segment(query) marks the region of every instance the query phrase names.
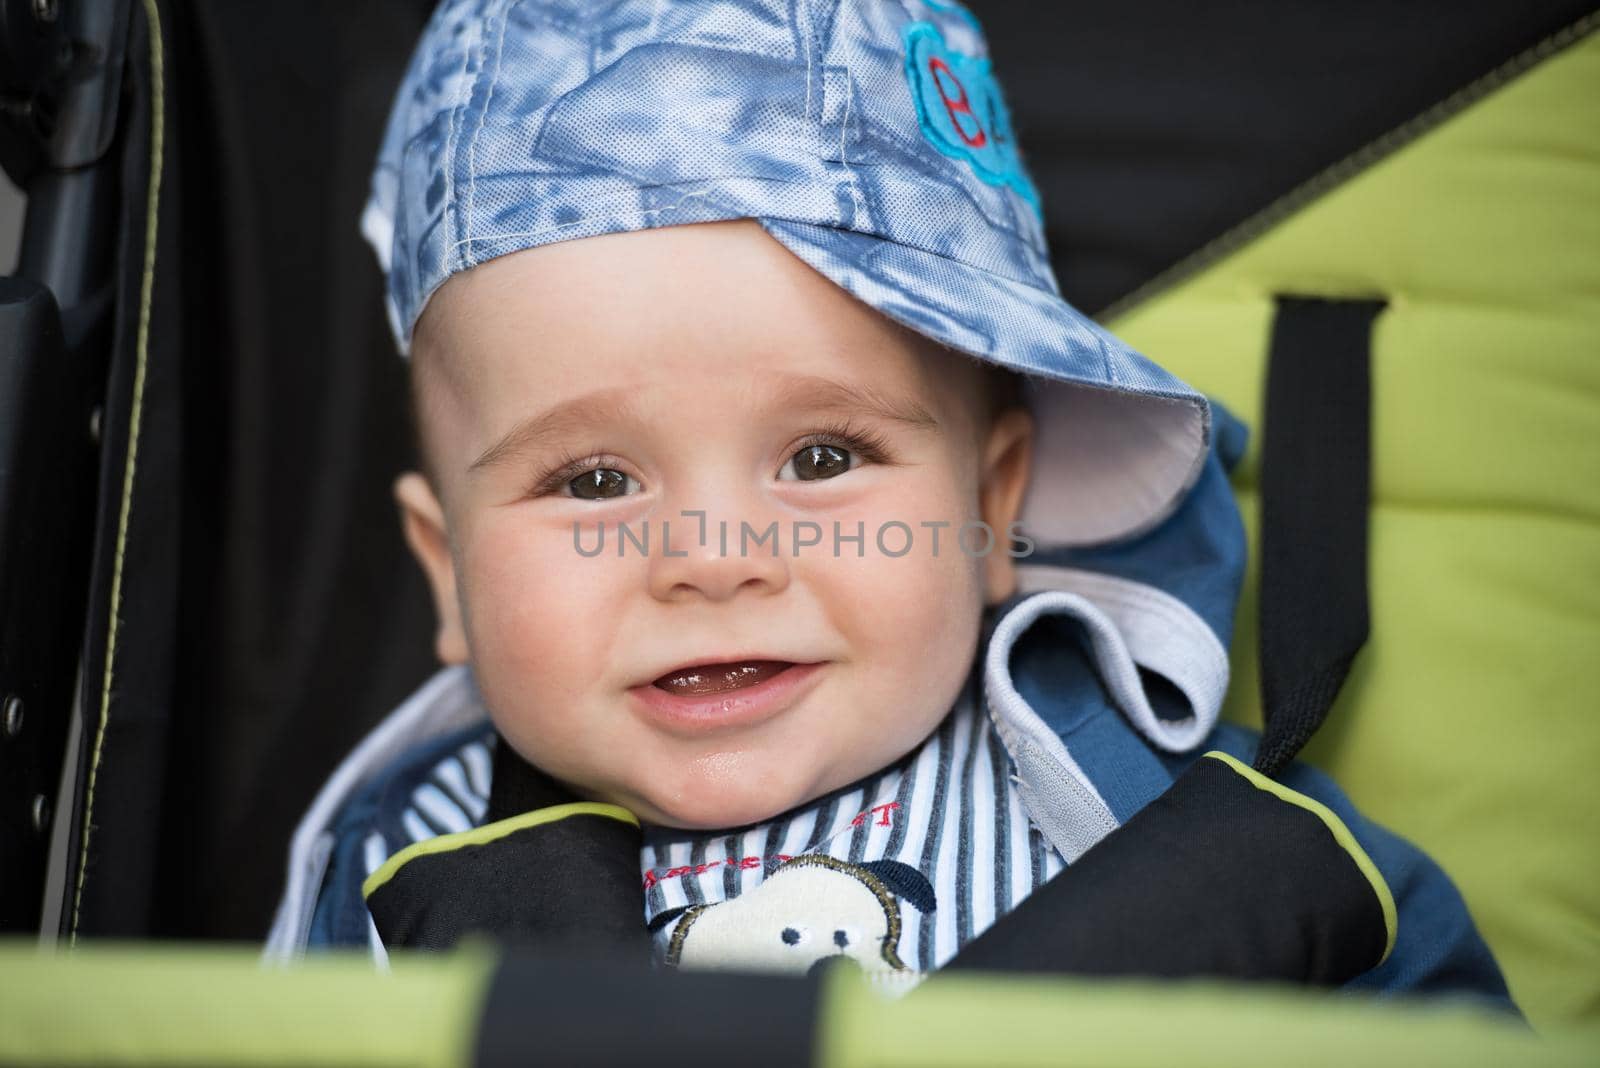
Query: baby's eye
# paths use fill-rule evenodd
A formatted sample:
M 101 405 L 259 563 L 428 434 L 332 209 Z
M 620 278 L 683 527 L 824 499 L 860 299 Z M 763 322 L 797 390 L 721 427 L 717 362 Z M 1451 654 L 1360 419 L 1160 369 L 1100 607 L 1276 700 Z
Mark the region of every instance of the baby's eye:
M 854 466 L 854 456 L 850 451 L 833 445 L 817 444 L 803 447 L 792 456 L 778 474 L 779 480 L 795 480 L 808 481 L 832 478 L 849 470 Z
M 588 470 L 566 483 L 572 497 L 589 500 L 602 500 L 620 497 L 638 490 L 638 483 L 619 470 L 601 467 Z

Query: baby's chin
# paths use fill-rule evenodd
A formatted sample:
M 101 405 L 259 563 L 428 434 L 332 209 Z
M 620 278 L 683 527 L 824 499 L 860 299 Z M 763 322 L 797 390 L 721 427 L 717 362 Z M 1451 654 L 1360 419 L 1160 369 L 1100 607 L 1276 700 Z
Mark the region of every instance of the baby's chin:
M 655 791 L 616 800 L 632 811 L 646 824 L 692 831 L 731 829 L 764 822 L 816 799 L 834 788 L 831 783 L 797 776 L 785 782 L 766 776 L 737 777 L 731 781 L 721 774 L 702 779 L 693 775 L 679 788 L 667 794 Z

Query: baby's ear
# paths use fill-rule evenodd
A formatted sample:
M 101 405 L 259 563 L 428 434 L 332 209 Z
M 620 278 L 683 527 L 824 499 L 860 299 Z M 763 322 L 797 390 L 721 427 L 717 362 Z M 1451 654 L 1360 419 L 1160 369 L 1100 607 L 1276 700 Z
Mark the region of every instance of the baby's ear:
M 979 500 L 983 520 L 994 533 L 994 548 L 985 559 L 985 599 L 988 604 L 998 604 L 1013 595 L 1016 585 L 1014 558 L 1010 555 L 1011 525 L 1019 516 L 1030 476 L 1034 429 L 1032 415 L 1021 405 L 1000 411 L 993 419 L 982 447 Z
M 438 621 L 435 642 L 436 653 L 442 663 L 449 665 L 465 663 L 468 654 L 447 530 L 442 507 L 426 477 L 417 472 L 407 472 L 397 479 L 393 490 L 400 508 L 402 529 L 406 541 L 428 580 L 433 597 Z

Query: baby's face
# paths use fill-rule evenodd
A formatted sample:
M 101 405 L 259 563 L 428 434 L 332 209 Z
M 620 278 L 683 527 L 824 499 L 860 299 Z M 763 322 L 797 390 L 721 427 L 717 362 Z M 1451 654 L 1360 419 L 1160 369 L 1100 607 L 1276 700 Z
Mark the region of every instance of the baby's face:
M 947 713 L 973 662 L 983 602 L 1008 596 L 1012 582 L 1005 530 L 1019 508 L 1032 429 L 1020 409 L 989 419 L 977 365 L 900 328 L 814 272 L 751 221 L 669 227 L 555 244 L 500 258 L 453 278 L 432 300 L 416 337 L 421 413 L 432 481 L 408 474 L 398 485 L 408 539 L 431 579 L 440 613 L 438 652 L 448 662 L 470 661 L 497 728 L 524 756 L 583 795 L 624 805 L 649 822 L 692 828 L 730 827 L 765 819 L 875 771 L 916 747 Z M 960 526 L 984 520 L 999 536 L 987 557 L 976 529 L 958 546 Z M 619 523 L 649 541 L 647 554 L 618 536 Z

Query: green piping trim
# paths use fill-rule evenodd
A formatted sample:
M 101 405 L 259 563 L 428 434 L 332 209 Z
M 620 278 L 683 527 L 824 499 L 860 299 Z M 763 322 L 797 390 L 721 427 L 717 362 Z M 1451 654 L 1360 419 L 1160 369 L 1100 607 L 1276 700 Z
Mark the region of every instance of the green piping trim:
M 151 103 L 151 154 L 144 253 L 136 343 L 136 358 L 119 515 L 114 553 L 107 640 L 98 719 L 88 774 L 68 943 L 76 946 L 82 897 L 88 863 L 96 785 L 107 727 L 117 645 L 124 564 L 142 416 L 142 404 L 148 356 L 148 341 L 153 293 L 164 144 L 164 78 L 162 32 L 157 0 L 143 0 L 149 31 L 152 86 Z
M 1410 119 L 1356 150 L 1274 201 L 1093 316 L 1098 323 L 1110 323 L 1174 287 L 1198 275 L 1272 229 L 1314 201 L 1414 141 L 1521 74 L 1600 27 L 1600 11 L 1590 13 L 1534 45 Z
M 1345 823 L 1331 810 L 1320 802 L 1296 791 L 1264 775 L 1225 752 L 1209 751 L 1204 756 L 1222 761 L 1256 787 L 1315 815 L 1326 825 L 1336 841 L 1351 857 L 1372 888 L 1379 902 L 1386 931 L 1386 944 L 1378 965 L 1387 960 L 1395 945 L 1398 929 L 1397 909 L 1391 890 L 1378 868 L 1358 842 Z
M 462 847 L 487 844 L 524 829 L 555 822 L 574 816 L 593 815 L 615 819 L 637 827 L 640 823 L 635 815 L 622 807 L 611 804 L 594 802 L 578 802 L 543 808 L 465 831 L 442 835 L 414 843 L 391 856 L 363 882 L 362 892 L 365 899 L 390 880 L 404 864 L 421 856 L 453 851 Z

